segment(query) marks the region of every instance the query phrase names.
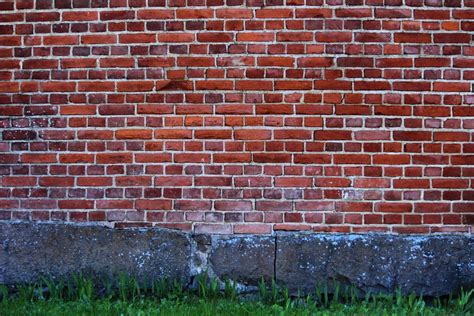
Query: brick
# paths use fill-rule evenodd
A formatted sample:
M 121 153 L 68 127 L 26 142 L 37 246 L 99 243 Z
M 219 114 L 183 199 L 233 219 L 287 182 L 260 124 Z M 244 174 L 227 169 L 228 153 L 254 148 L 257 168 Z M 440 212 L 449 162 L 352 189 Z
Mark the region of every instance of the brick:
M 56 154 L 47 154 L 33 153 L 29 154 L 25 153 L 26 154 L 21 155 L 21 162 L 26 163 L 53 163 L 57 162 Z
M 397 203 L 381 202 L 375 204 L 375 212 L 390 213 L 407 213 L 411 212 L 413 208 L 412 204 L 406 203 Z
M 78 85 L 78 91 L 93 91 L 97 92 L 104 91 L 114 91 L 115 89 L 115 84 L 114 82 L 102 81 L 98 81 L 94 82 L 94 81 L 89 82 L 83 81 L 85 82 L 79 82 Z
M 232 136 L 232 130 L 196 130 L 194 134 L 194 137 L 198 139 L 230 139 Z
M 394 9 L 376 8 L 375 11 L 375 17 L 378 18 L 408 18 L 412 17 L 412 11 L 408 9 Z
M 235 139 L 240 140 L 238 139 L 247 140 L 261 140 L 270 139 L 271 137 L 271 131 L 269 130 L 235 130 L 234 135 Z
M 21 176 L 15 177 L 10 177 L 6 176 L 2 178 L 2 185 L 5 186 L 18 187 L 22 187 L 35 186 L 37 181 L 36 177 Z
M 206 42 L 204 43 L 211 42 L 228 42 L 232 41 L 233 38 L 232 33 L 216 32 L 210 32 L 208 33 L 199 33 L 197 34 L 197 38 L 198 42 Z
M 69 59 L 62 59 L 60 63 L 61 63 L 61 68 L 96 68 L 97 62 L 96 64 L 96 59 L 88 58 L 73 58 Z
M 467 82 L 435 82 L 433 85 L 433 89 L 434 91 L 453 92 L 470 92 L 471 90 L 471 84 Z
M 394 131 L 393 136 L 394 140 L 407 141 L 428 141 L 432 140 L 432 133 L 427 131 Z
M 216 210 L 223 211 L 250 211 L 253 209 L 252 202 L 250 201 L 227 201 L 221 200 L 223 201 L 217 201 L 214 203 L 214 207 Z
M 373 67 L 374 65 L 374 60 L 373 58 L 365 57 L 339 57 L 341 58 L 337 58 L 337 65 L 341 67 Z
M 21 37 L 17 36 L 0 36 L 0 46 L 19 46 L 21 43 Z
M 241 32 L 243 33 L 238 33 L 236 38 L 238 42 L 263 42 L 272 41 L 275 37 L 274 33 L 268 33 L 270 32 L 264 33 L 265 32 L 257 33 L 249 33 Z
M 275 180 L 275 186 L 278 187 L 308 187 L 312 186 L 312 178 L 307 178 L 287 177 L 280 177 Z
M 234 227 L 234 233 L 237 234 L 271 234 L 272 232 L 272 225 L 266 224 L 236 224 Z
M 0 92 L 8 93 L 11 92 L 19 92 L 19 84 L 14 82 L 10 82 L 12 83 L 2 83 L 2 85 L 0 87 Z
M 140 92 L 153 91 L 155 87 L 155 82 L 153 81 L 128 81 L 124 82 L 118 82 L 117 85 L 117 91 L 120 92 Z
M 391 90 L 391 86 L 390 82 L 384 81 L 358 81 L 354 82 L 354 89 L 357 90 Z
M 99 153 L 101 154 L 97 154 L 96 161 L 99 164 L 116 164 L 131 163 L 133 159 L 133 157 L 131 153 Z
M 43 39 L 43 44 L 46 45 L 52 46 L 67 45 L 77 45 L 79 42 L 79 37 L 77 36 L 44 36 Z
M 421 33 L 412 33 L 406 32 L 408 33 L 395 33 L 394 36 L 394 40 L 395 42 L 404 43 L 431 43 L 432 41 L 432 36 L 431 34 Z
M 176 17 L 179 19 L 199 19 L 212 18 L 213 16 L 213 10 L 209 9 L 178 9 L 176 12 Z
M 100 67 L 107 68 L 126 68 L 133 67 L 135 63 L 134 59 L 132 58 L 104 58 L 99 60 Z
M 202 224 L 200 223 L 195 225 L 195 233 L 214 234 L 232 234 L 232 226 L 228 224 Z
M 59 208 L 62 209 L 92 209 L 94 206 L 94 201 L 90 200 L 85 200 L 81 199 L 83 200 L 60 200 L 58 203 Z
M 256 18 L 266 19 L 273 18 L 289 18 L 293 17 L 293 10 L 291 9 L 277 9 L 273 8 L 269 9 L 265 8 L 255 10 L 255 14 Z M 299 11 L 299 16 L 297 11 L 297 17 L 304 17 L 305 16 L 301 16 L 303 12 Z
M 289 154 L 278 154 L 274 153 L 262 154 L 254 153 L 253 156 L 253 161 L 257 163 L 282 163 L 287 162 L 287 163 L 291 162 L 291 155 Z
M 394 188 L 411 188 L 409 189 L 418 188 L 429 188 L 430 185 L 429 180 L 411 179 L 395 179 L 394 181 L 393 179 L 393 184 Z
M 3 136 L 3 140 L 32 140 L 36 139 L 37 135 L 36 131 L 30 130 L 4 130 L 2 134 Z
M 228 8 L 224 9 L 217 9 L 215 14 L 217 18 L 222 18 L 241 19 L 245 19 L 252 18 L 253 14 L 252 10 L 248 9 L 235 9 Z
M 135 109 L 133 105 L 121 104 L 118 104 L 114 105 L 100 105 L 99 108 L 99 114 L 104 115 L 132 115 L 135 113 Z
M 92 11 L 67 11 L 62 12 L 62 20 L 65 21 L 94 21 L 98 20 L 98 12 Z
M 39 179 L 39 184 L 40 186 L 53 187 L 70 187 L 74 185 L 74 178 L 70 177 L 43 177 Z
M 188 139 L 192 138 L 192 132 L 191 130 L 177 129 L 158 129 L 160 130 L 156 130 L 154 134 L 155 138 L 160 139 Z
M 23 68 L 26 69 L 50 69 L 57 68 L 58 66 L 58 60 L 48 59 L 32 59 L 28 60 L 23 61 Z
M 389 42 L 391 38 L 391 37 L 390 33 L 373 33 L 365 32 L 363 33 L 356 33 L 354 38 L 356 42 Z
M 131 43 L 152 43 L 156 42 L 156 34 L 150 34 L 142 33 L 140 34 L 121 34 L 119 37 L 119 42 L 122 43 L 126 44 Z
M 91 154 L 60 154 L 59 157 L 59 162 L 68 164 L 69 163 L 93 163 L 94 161 L 94 156 Z
M 96 34 L 92 35 L 82 35 L 81 38 L 81 43 L 84 44 L 112 44 L 117 43 L 117 36 L 115 35 L 111 35 Z
M 303 58 L 298 58 L 297 63 L 298 67 L 328 67 L 332 66 L 333 62 L 333 58 L 327 57 L 305 57 Z
M 247 154 L 231 153 L 229 154 L 213 154 L 213 161 L 216 163 L 238 163 L 251 162 L 252 158 L 251 154 Z
M 282 42 L 301 42 L 312 41 L 313 39 L 313 33 L 309 32 L 278 32 L 276 36 L 277 41 Z
M 315 140 L 351 140 L 352 138 L 352 133 L 351 131 L 339 130 L 327 130 L 325 131 L 315 131 L 314 136 Z
M 141 10 L 137 11 L 137 18 L 139 19 L 143 19 L 147 20 L 149 19 L 153 20 L 172 19 L 174 18 L 175 14 L 173 10 L 160 10 L 151 9 L 147 10 Z
M 354 0 L 338 3 L 262 1 L 193 3 L 137 0 L 92 1 L 88 0 L 42 1 L 23 0 L 0 5 L 0 74 L 0 186 L 0 220 L 37 221 L 108 222 L 118 228 L 154 226 L 198 232 L 234 234 L 271 234 L 275 231 L 307 231 L 330 233 L 469 233 L 474 222 L 473 207 L 474 147 L 473 143 L 474 111 L 472 46 L 473 12 L 459 0 L 435 1 L 398 1 L 365 3 Z
M 134 18 L 135 16 L 135 12 L 130 10 L 117 10 L 115 11 L 106 11 L 100 12 L 100 20 L 104 21 L 117 20 L 129 20 Z
M 195 37 L 194 34 L 181 33 L 175 34 L 177 33 L 165 33 L 163 34 L 158 34 L 158 42 L 165 43 L 183 43 L 195 41 L 194 40 Z
M 25 14 L 25 18 L 26 22 L 48 22 L 59 21 L 60 17 L 60 13 L 58 12 L 31 12 Z
M 177 62 L 178 66 L 202 67 L 205 67 L 214 66 L 215 62 L 216 61 L 212 58 L 208 57 L 178 57 Z
M 115 137 L 118 139 L 152 139 L 153 134 L 152 130 L 138 129 L 128 129 L 126 130 L 117 130 L 115 133 Z
M 45 82 L 41 83 L 41 91 L 46 92 L 72 92 L 76 91 L 76 83 L 74 82 L 70 82 L 57 81 L 53 82 Z
M 351 42 L 352 40 L 352 33 L 348 32 L 319 32 L 321 33 L 316 33 L 315 38 L 317 42 Z
M 370 156 L 369 155 L 349 154 L 343 154 L 339 155 L 335 155 L 334 158 L 334 163 L 337 164 L 369 164 L 371 160 Z
M 138 66 L 141 67 L 169 67 L 174 65 L 174 60 L 173 58 L 161 57 L 150 57 L 146 58 L 139 58 L 138 61 Z
M 356 9 L 350 8 L 352 9 L 336 9 L 335 11 L 336 17 L 340 17 L 347 18 L 345 17 L 352 18 L 357 18 L 372 17 L 372 10 L 370 9 Z
M 382 58 L 376 60 L 376 67 L 387 68 L 393 68 L 412 67 L 413 65 L 413 60 L 410 58 Z
M 468 43 L 472 40 L 470 34 L 466 33 L 439 33 L 433 35 L 434 41 L 434 43 L 459 43 L 457 44 L 464 43 Z
M 294 58 L 290 57 L 260 57 L 257 59 L 257 63 L 259 66 L 270 67 L 268 66 L 275 67 L 293 67 L 294 65 Z

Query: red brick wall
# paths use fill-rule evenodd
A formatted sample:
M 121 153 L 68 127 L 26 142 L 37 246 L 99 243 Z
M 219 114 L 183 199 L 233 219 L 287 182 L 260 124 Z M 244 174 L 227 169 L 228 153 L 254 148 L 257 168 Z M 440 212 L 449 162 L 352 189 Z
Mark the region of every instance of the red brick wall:
M 372 231 L 402 233 L 471 232 L 474 222 L 474 124 L 473 61 L 474 0 L 325 0 L 246 0 L 141 0 L 19 0 L 0 2 L 0 124 L 1 130 L 0 151 L 0 220 L 109 222 L 119 226 L 160 226 L 205 232 L 232 233 L 270 233 L 277 230 L 308 230 L 328 232 L 361 232 Z

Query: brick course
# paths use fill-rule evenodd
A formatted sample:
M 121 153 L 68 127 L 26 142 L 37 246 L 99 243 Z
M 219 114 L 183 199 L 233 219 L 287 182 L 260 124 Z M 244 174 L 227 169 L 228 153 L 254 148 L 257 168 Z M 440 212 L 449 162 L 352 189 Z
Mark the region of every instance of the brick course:
M 471 233 L 474 226 L 474 63 L 473 58 L 474 0 L 192 0 L 7 0 L 0 3 L 0 221 L 57 221 L 114 223 L 116 227 L 155 226 L 216 233 L 271 233 L 277 230 L 310 230 L 320 232 Z

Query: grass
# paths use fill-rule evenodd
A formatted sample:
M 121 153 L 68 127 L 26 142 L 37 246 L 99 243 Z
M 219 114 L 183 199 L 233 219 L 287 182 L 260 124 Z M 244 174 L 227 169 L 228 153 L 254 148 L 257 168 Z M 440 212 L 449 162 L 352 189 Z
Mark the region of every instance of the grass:
M 164 280 L 140 283 L 135 279 L 122 274 L 114 281 L 104 279 L 100 280 L 79 276 L 74 277 L 67 281 L 44 279 L 36 284 L 26 285 L 10 288 L 0 285 L 0 315 L 180 315 L 349 315 L 474 315 L 474 290 L 463 291 L 455 297 L 425 298 L 413 295 L 403 296 L 399 290 L 395 295 L 367 295 L 360 297 L 354 287 L 343 288 L 335 283 L 331 295 L 327 286 L 317 287 L 312 295 L 291 297 L 287 289 L 280 287 L 274 282 L 267 284 L 262 280 L 258 287 L 258 294 L 251 296 L 239 296 L 235 284 L 228 280 L 221 283 L 202 274 L 196 277 L 195 286 L 187 290 L 179 282 Z

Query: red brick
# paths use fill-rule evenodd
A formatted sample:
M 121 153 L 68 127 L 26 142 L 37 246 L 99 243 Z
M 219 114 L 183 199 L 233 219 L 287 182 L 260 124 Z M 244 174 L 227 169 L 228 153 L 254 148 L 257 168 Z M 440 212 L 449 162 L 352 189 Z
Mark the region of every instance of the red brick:
M 432 36 L 431 34 L 421 33 L 413 33 L 406 32 L 402 33 L 395 33 L 394 36 L 394 40 L 395 42 L 406 43 L 431 43 L 432 41 Z
M 30 60 L 25 60 L 23 63 L 23 68 L 26 69 L 48 69 L 57 68 L 58 66 L 58 60 L 48 59 L 28 59 Z
M 327 57 L 305 57 L 303 58 L 299 58 L 297 61 L 298 67 L 328 67 L 332 66 L 333 62 L 333 58 Z
M 62 20 L 65 21 L 93 21 L 98 20 L 98 12 L 92 11 L 64 11 L 66 12 L 62 12 Z
M 197 38 L 198 42 L 228 42 L 232 41 L 233 37 L 232 33 L 216 32 L 212 32 L 208 33 L 199 33 L 197 34 Z
M 124 130 L 117 130 L 115 133 L 116 138 L 119 139 L 152 139 L 152 130 L 140 129 L 128 129 Z
M 39 179 L 39 184 L 40 186 L 53 187 L 72 187 L 74 184 L 74 178 L 72 177 L 43 177 Z
M 147 10 L 141 10 L 137 11 L 137 18 L 139 19 L 143 19 L 148 20 L 146 19 L 156 20 L 169 19 L 173 19 L 175 15 L 175 13 L 171 10 L 161 10 L 149 9 Z
M 81 43 L 84 44 L 113 44 L 117 42 L 117 36 L 115 35 L 109 34 L 111 35 L 105 34 L 96 34 L 92 35 L 82 35 L 81 38 Z
M 117 91 L 120 92 L 142 92 L 151 91 L 155 88 L 155 83 L 152 81 L 128 81 L 124 82 L 118 82 L 117 85 Z
M 131 153 L 99 153 L 101 154 L 97 154 L 96 162 L 99 164 L 116 164 L 131 163 L 133 158 Z
M 163 34 L 158 34 L 158 42 L 167 43 L 182 43 L 195 41 L 194 40 L 195 37 L 194 34 L 180 33 L 179 34 L 173 33 L 165 33 Z
M 234 227 L 234 231 L 232 231 L 236 234 L 271 234 L 272 232 L 272 225 L 264 224 L 236 224 Z
M 394 203 L 384 202 L 380 202 L 375 204 L 375 212 L 392 213 L 407 213 L 411 212 L 413 207 L 412 204 L 406 203 Z
M 438 33 L 433 35 L 434 39 L 434 43 L 455 43 L 459 44 L 464 43 L 469 43 L 471 40 L 471 35 L 467 33 Z
M 78 90 L 81 91 L 97 91 L 114 91 L 115 89 L 115 83 L 113 82 L 105 82 L 107 81 L 102 82 L 98 82 L 90 81 L 92 82 L 87 82 L 83 81 L 85 82 L 79 82 L 78 85 Z
M 257 61 L 257 62 L 259 66 L 270 67 L 268 66 L 275 67 L 293 67 L 294 63 L 294 58 L 292 57 L 259 57 Z
M 131 43 L 152 43 L 156 42 L 156 34 L 150 34 L 143 33 L 139 34 L 121 34 L 119 37 L 119 42 L 124 44 Z
M 272 41 L 275 37 L 274 33 L 269 33 L 271 32 L 265 33 L 253 33 L 255 32 L 249 33 L 242 32 L 237 34 L 237 41 L 240 42 L 263 42 Z
M 320 33 L 316 33 L 316 34 L 315 38 L 317 42 L 351 42 L 352 40 L 352 33 L 348 32 L 322 32 Z
M 100 12 L 100 20 L 104 21 L 117 20 L 126 20 L 133 19 L 135 16 L 135 12 L 131 10 L 119 10 L 117 11 L 104 11 Z
M 18 1 L 0 5 L 0 53 L 0 170 L 0 220 L 89 222 L 106 221 L 118 228 L 154 226 L 198 232 L 234 234 L 269 234 L 281 230 L 303 230 L 328 233 L 468 233 L 472 227 L 474 159 L 474 111 L 472 46 L 473 14 L 456 0 L 445 3 L 448 9 L 435 3 L 409 2 L 365 3 L 353 1 L 325 6 L 296 0 L 285 3 L 216 3 L 173 3 L 165 7 L 161 0 L 67 1 Z
M 382 58 L 376 60 L 376 67 L 385 68 L 395 68 L 412 67 L 413 65 L 413 60 L 410 58 Z
M 271 131 L 269 130 L 253 130 L 247 129 L 249 130 L 235 130 L 234 135 L 235 139 L 239 140 L 263 140 L 270 139 L 271 137 Z

